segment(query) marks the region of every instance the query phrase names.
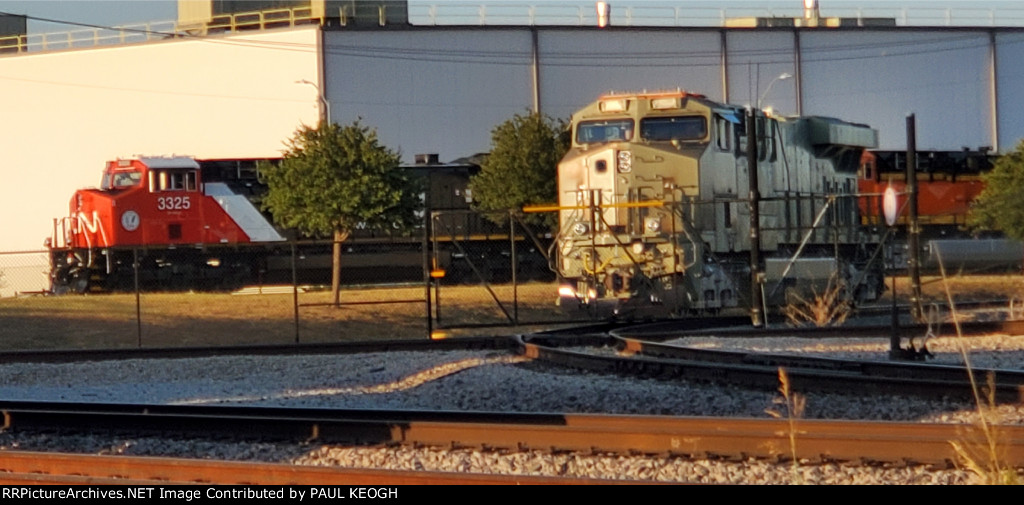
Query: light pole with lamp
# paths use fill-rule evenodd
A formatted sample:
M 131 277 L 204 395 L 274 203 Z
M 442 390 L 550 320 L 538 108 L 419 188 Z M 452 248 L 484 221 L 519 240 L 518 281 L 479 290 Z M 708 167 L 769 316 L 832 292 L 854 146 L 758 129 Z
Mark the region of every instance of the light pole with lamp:
M 793 75 L 788 73 L 782 73 L 771 81 L 763 93 L 758 100 L 757 107 L 760 111 L 762 107 L 762 103 L 774 84 L 778 81 L 788 79 L 793 77 Z
M 330 103 L 329 102 L 321 91 L 319 86 L 317 84 L 305 79 L 300 80 L 294 82 L 297 84 L 307 84 L 311 86 L 315 89 L 317 93 L 318 99 L 323 105 L 324 109 L 324 115 L 321 117 L 326 120 L 327 125 L 331 123 Z

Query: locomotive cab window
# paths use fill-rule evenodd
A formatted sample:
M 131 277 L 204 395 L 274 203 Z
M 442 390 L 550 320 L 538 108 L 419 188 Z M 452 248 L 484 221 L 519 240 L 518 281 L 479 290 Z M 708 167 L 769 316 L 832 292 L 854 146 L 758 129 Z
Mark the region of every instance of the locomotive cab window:
M 576 142 L 582 144 L 611 142 L 616 141 L 627 141 L 631 140 L 633 135 L 634 121 L 631 119 L 614 119 L 612 120 L 601 120 L 587 121 L 579 123 L 577 127 L 576 138 Z
M 691 141 L 704 139 L 707 134 L 707 122 L 703 116 L 676 116 L 672 117 L 654 117 L 642 119 L 640 125 L 640 134 L 642 139 L 650 141 Z
M 727 119 L 716 114 L 714 127 L 715 129 L 715 137 L 716 147 L 721 151 L 729 151 L 731 143 L 730 140 L 732 136 L 732 123 Z
M 122 189 L 136 186 L 140 184 L 142 179 L 141 173 L 137 171 L 131 171 L 129 172 L 116 172 L 104 175 L 101 185 L 101 189 L 107 190 L 114 189 Z
M 158 178 L 160 191 L 195 191 L 197 187 L 197 176 L 195 171 L 160 171 Z

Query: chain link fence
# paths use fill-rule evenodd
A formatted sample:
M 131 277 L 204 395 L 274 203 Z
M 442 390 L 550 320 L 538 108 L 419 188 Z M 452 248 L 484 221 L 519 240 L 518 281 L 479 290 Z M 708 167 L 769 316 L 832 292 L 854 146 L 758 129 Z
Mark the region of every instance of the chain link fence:
M 432 212 L 430 231 L 413 237 L 357 237 L 340 244 L 340 288 L 336 298 L 332 290 L 332 242 L 301 240 L 264 245 L 166 249 L 119 248 L 93 252 L 37 251 L 0 253 L 0 347 L 7 349 L 64 349 L 193 346 L 273 345 L 393 339 L 423 339 L 526 331 L 531 328 L 574 322 L 557 307 L 557 283 L 547 258 L 553 235 L 515 220 L 511 226 L 492 225 L 472 211 Z

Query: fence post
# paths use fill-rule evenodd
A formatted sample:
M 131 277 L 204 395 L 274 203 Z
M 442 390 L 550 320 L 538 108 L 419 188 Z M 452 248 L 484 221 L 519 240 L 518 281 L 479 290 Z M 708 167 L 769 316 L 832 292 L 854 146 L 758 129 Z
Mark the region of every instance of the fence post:
M 140 349 L 142 346 L 142 333 L 141 310 L 140 294 L 139 271 L 139 257 L 137 248 L 133 248 L 133 271 L 137 326 L 137 345 Z
M 297 276 L 297 239 L 293 237 L 291 243 L 291 265 L 293 296 L 293 310 L 295 333 L 295 342 L 297 345 L 300 341 L 299 332 L 300 323 L 298 297 Z
M 431 219 L 429 205 L 429 190 L 428 188 L 425 204 L 423 222 L 423 234 L 421 238 L 422 256 L 423 270 L 425 293 L 425 310 L 426 332 L 428 340 L 432 339 L 433 335 L 432 304 L 431 303 L 431 290 L 433 278 L 432 270 L 434 270 L 430 260 L 429 239 Z
M 510 250 L 510 260 L 511 278 L 513 293 L 513 325 L 518 327 L 518 299 L 517 266 L 515 228 L 514 209 L 509 209 L 509 216 Z

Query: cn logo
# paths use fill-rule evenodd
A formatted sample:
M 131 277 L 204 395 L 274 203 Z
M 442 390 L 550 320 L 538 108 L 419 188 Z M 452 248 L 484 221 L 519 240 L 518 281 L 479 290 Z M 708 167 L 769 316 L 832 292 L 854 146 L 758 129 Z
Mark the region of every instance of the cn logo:
M 132 210 L 128 210 L 122 214 L 121 219 L 121 224 L 124 229 L 129 232 L 134 231 L 139 227 L 140 223 L 140 217 L 136 212 Z

